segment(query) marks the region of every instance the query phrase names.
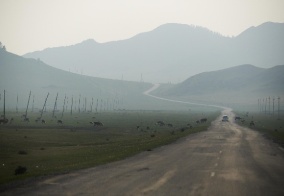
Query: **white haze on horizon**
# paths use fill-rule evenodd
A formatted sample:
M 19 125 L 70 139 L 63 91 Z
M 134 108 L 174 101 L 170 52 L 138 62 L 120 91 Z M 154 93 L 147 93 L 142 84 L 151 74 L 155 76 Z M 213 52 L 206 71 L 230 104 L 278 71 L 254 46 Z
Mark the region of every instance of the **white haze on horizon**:
M 203 0 L 145 0 L 141 1 L 125 0 L 59 0 L 0 0 L 0 23 L 1 27 L 0 36 L 0 40 L 6 47 L 8 51 L 20 55 L 30 52 L 44 49 L 49 47 L 64 46 L 75 44 L 87 39 L 93 39 L 101 43 L 118 40 L 126 39 L 142 32 L 150 31 L 159 26 L 166 23 L 178 23 L 201 26 L 226 36 L 235 36 L 251 26 L 257 26 L 267 21 L 278 22 L 284 22 L 284 14 L 283 10 L 284 4 L 283 0 L 216 0 L 209 1 Z

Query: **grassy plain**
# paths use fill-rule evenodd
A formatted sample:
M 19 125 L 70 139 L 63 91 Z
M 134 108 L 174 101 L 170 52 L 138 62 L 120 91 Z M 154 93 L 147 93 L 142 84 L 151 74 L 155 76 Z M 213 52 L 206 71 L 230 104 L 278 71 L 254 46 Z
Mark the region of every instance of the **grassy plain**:
M 249 127 L 255 130 L 259 131 L 264 134 L 267 138 L 271 139 L 275 142 L 279 143 L 283 148 L 284 146 L 284 114 L 282 113 L 278 114 L 276 111 L 274 114 L 270 113 L 258 112 L 248 112 L 250 113 L 245 112 L 241 112 L 235 111 L 236 115 L 241 117 L 242 118 L 246 121 L 242 123 L 241 121 L 235 121 L 240 125 Z M 255 125 L 254 126 L 250 126 L 250 121 L 253 121 Z
M 193 133 L 206 130 L 212 120 L 213 120 L 221 113 L 217 111 L 206 113 L 191 111 L 127 111 L 122 111 L 104 112 L 96 114 L 94 113 L 66 114 L 62 118 L 63 124 L 57 124 L 57 119 L 51 117 L 51 113 L 44 113 L 45 124 L 34 122 L 39 114 L 33 113 L 29 115 L 30 122 L 24 122 L 20 114 L 12 113 L 8 113 L 9 118 L 13 117 L 12 124 L 0 125 L 0 184 L 4 184 L 12 181 L 33 177 L 63 173 L 74 170 L 92 167 L 125 158 L 143 151 L 151 151 L 156 147 L 168 144 L 177 140 L 177 139 Z M 15 169 L 19 166 L 26 167 L 27 171 L 23 174 L 19 175 L 15 175 Z M 195 121 L 206 116 L 208 119 L 207 123 L 197 125 Z M 95 127 L 89 122 L 99 121 L 105 125 L 101 127 Z M 155 123 L 163 120 L 166 124 L 171 123 L 174 127 L 166 126 L 160 126 Z M 188 126 L 189 122 L 193 127 Z

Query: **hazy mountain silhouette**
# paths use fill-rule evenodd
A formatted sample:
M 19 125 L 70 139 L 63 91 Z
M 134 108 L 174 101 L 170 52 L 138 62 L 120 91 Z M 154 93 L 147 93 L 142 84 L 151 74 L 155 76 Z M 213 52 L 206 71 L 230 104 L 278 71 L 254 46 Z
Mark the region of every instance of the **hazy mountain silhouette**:
M 17 94 L 19 98 L 20 107 L 26 107 L 29 91 L 32 90 L 32 95 L 36 97 L 35 105 L 42 107 L 43 102 L 48 92 L 51 98 L 48 103 L 48 108 L 53 107 L 55 96 L 58 91 L 62 105 L 65 94 L 69 99 L 69 105 L 71 96 L 78 102 L 79 96 L 88 99 L 88 105 L 92 97 L 93 99 L 104 100 L 124 99 L 125 105 L 127 102 L 129 108 L 136 108 L 143 109 L 148 108 L 153 108 L 153 103 L 156 108 L 159 104 L 159 100 L 148 98 L 142 95 L 143 90 L 150 88 L 151 84 L 136 82 L 128 82 L 124 81 L 98 78 L 80 75 L 54 68 L 38 60 L 24 58 L 2 50 L 0 50 L 0 92 L 2 95 L 4 89 L 6 90 L 7 102 L 9 107 L 15 107 Z M 195 102 L 223 104 L 227 104 L 244 105 L 250 103 L 257 104 L 257 100 L 269 97 L 284 96 L 284 65 L 275 66 L 271 68 L 261 68 L 250 65 L 241 65 L 216 71 L 204 72 L 190 77 L 181 83 L 174 85 L 162 85 L 154 94 L 164 97 L 169 97 L 186 100 L 191 100 Z M 165 104 L 159 107 L 165 109 Z
M 139 34 L 129 39 L 105 43 L 98 43 L 93 40 L 87 40 L 81 43 L 74 45 L 65 47 L 49 48 L 44 50 L 26 54 L 24 57 L 37 59 L 38 58 L 50 65 L 67 71 L 76 72 L 99 77 L 118 79 L 123 78 L 129 80 L 140 81 L 142 75 L 143 81 L 156 82 L 181 82 L 190 76 L 206 71 L 211 71 L 230 67 L 242 64 L 253 64 L 260 67 L 270 67 L 284 63 L 284 24 L 268 22 L 256 27 L 251 27 L 236 37 L 225 37 L 221 35 L 204 28 L 180 24 L 167 24 L 160 26 L 152 31 Z
M 93 98 L 96 105 L 97 98 L 99 101 L 103 100 L 105 105 L 107 100 L 113 104 L 114 100 L 122 102 L 122 98 L 127 103 L 132 104 L 132 106 L 139 108 L 139 98 L 144 90 L 150 88 L 151 84 L 108 79 L 98 78 L 76 74 L 61 70 L 50 66 L 38 60 L 24 58 L 0 49 L 0 93 L 3 98 L 3 91 L 6 90 L 6 102 L 8 107 L 15 109 L 17 95 L 19 98 L 19 107 L 26 107 L 29 91 L 32 91 L 32 96 L 35 96 L 35 103 L 36 107 L 42 106 L 44 100 L 48 93 L 50 93 L 49 97 L 48 108 L 53 107 L 56 94 L 59 93 L 60 104 L 63 104 L 63 100 L 65 95 L 69 98 L 69 108 L 71 103 L 71 97 L 78 102 L 79 97 L 81 97 L 81 106 L 83 106 L 84 100 L 86 97 L 88 100 L 88 107 L 92 98 Z M 125 105 L 120 105 L 120 110 L 123 107 L 128 107 Z
M 284 96 L 284 65 L 275 66 L 271 68 L 259 68 L 252 65 L 241 65 L 226 69 L 198 74 L 189 78 L 183 82 L 155 93 L 161 96 L 168 97 L 177 97 L 209 102 L 214 102 L 219 104 L 226 103 L 257 103 L 257 100 L 270 97 Z

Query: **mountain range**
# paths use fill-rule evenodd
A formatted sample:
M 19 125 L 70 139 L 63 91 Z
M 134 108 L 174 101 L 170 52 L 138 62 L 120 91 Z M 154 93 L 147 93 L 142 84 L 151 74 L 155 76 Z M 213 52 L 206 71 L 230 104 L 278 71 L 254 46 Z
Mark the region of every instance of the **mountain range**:
M 152 31 L 139 34 L 129 39 L 104 43 L 98 43 L 91 39 L 82 42 L 74 45 L 61 47 L 49 48 L 39 51 L 29 53 L 24 55 L 25 58 L 31 58 L 38 59 L 52 66 L 60 69 L 91 76 L 114 79 L 119 79 L 124 78 L 124 80 L 166 83 L 178 83 L 184 81 L 189 77 L 207 71 L 211 71 L 218 70 L 244 64 L 252 64 L 259 67 L 266 68 L 284 64 L 284 23 L 276 23 L 268 22 L 255 27 L 251 27 L 235 37 L 226 37 L 202 27 L 179 24 L 167 24 L 160 26 Z
M 94 108 L 98 101 L 100 106 L 105 108 L 107 103 L 119 103 L 119 109 L 125 108 L 140 109 L 139 101 L 141 96 L 141 92 L 151 87 L 151 84 L 136 82 L 98 78 L 72 73 L 52 67 L 39 60 L 31 59 L 27 59 L 0 49 L 0 106 L 2 111 L 4 89 L 6 93 L 6 107 L 15 109 L 17 104 L 20 109 L 24 109 L 26 108 L 29 96 L 29 92 L 31 91 L 30 109 L 33 101 L 34 106 L 39 109 L 41 108 L 47 95 L 50 94 L 47 103 L 47 108 L 52 110 L 57 92 L 58 94 L 58 107 L 62 108 L 65 96 L 66 96 L 69 101 L 69 108 L 73 97 L 78 106 L 80 98 L 82 108 L 86 100 L 88 109 L 93 98 Z
M 261 68 L 251 65 L 242 65 L 216 71 L 206 72 L 195 75 L 176 85 L 169 85 L 157 91 L 155 94 L 164 97 L 172 97 L 180 99 L 182 98 L 186 100 L 193 100 L 199 102 L 215 103 L 219 105 L 228 104 L 244 105 L 251 104 L 256 105 L 259 98 L 262 101 L 268 97 L 275 98 L 279 97 L 284 98 L 284 65 L 275 66 L 271 68 Z
M 39 60 L 24 58 L 0 49 L 0 93 L 3 99 L 3 90 L 6 90 L 6 101 L 8 108 L 15 108 L 15 104 L 24 109 L 26 106 L 30 90 L 34 99 L 35 96 L 35 107 L 40 108 L 49 92 L 49 99 L 46 105 L 50 110 L 53 106 L 56 94 L 59 93 L 59 107 L 62 107 L 65 96 L 69 98 L 69 108 L 72 97 L 77 104 L 81 97 L 81 107 L 83 107 L 86 98 L 88 107 L 92 99 L 99 104 L 100 107 L 106 107 L 107 102 L 120 102 L 119 108 L 136 109 L 186 109 L 182 104 L 170 104 L 164 101 L 156 100 L 150 97 L 143 95 L 144 91 L 150 88 L 153 84 L 142 82 L 133 82 L 92 77 L 73 73 L 52 67 Z M 207 103 L 234 107 L 242 105 L 246 110 L 248 105 L 257 106 L 257 100 L 271 97 L 284 99 L 284 65 L 275 66 L 270 68 L 262 68 L 247 64 L 214 71 L 203 72 L 190 77 L 179 84 L 163 84 L 160 88 L 153 92 L 154 94 L 162 97 L 201 103 Z M 0 102 L 4 101 L 0 98 Z

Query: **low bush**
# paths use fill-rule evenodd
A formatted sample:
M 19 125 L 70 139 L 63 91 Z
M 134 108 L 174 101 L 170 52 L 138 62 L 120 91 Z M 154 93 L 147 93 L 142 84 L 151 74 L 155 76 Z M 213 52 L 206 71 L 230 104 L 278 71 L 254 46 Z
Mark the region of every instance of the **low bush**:
M 27 169 L 26 167 L 22 166 L 18 166 L 15 170 L 15 175 L 18 175 L 26 173 Z

